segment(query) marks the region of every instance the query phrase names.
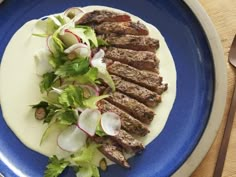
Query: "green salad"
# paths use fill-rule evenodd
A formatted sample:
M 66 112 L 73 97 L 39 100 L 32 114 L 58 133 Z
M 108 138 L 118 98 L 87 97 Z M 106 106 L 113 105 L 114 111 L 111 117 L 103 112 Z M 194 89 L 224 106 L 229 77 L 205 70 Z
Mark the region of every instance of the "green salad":
M 97 48 L 108 45 L 106 42 L 98 38 L 92 28 L 87 26 L 76 25 L 76 21 L 85 13 L 81 9 L 77 8 L 71 8 L 60 14 L 51 15 L 38 20 L 32 33 L 33 37 L 41 37 L 45 42 L 45 48 L 38 51 L 35 55 L 36 66 L 37 74 L 41 77 L 41 81 L 39 85 L 43 100 L 31 107 L 35 110 L 35 117 L 39 120 L 44 122 L 48 127 L 43 134 L 40 144 L 45 142 L 55 126 L 61 130 L 57 140 L 58 147 L 69 154 L 64 158 L 60 158 L 55 155 L 50 158 L 44 174 L 45 177 L 55 177 L 61 174 L 67 166 L 73 167 L 77 177 L 99 177 L 99 171 L 97 166 L 92 163 L 95 151 L 100 146 L 90 141 L 88 141 L 89 137 L 106 135 L 115 136 L 119 131 L 121 124 L 119 116 L 111 112 L 101 113 L 97 108 L 96 103 L 110 95 L 100 93 L 99 85 L 103 83 L 109 87 L 112 91 L 116 90 L 114 84 L 106 68 L 106 64 L 102 61 L 105 54 L 102 49 Z

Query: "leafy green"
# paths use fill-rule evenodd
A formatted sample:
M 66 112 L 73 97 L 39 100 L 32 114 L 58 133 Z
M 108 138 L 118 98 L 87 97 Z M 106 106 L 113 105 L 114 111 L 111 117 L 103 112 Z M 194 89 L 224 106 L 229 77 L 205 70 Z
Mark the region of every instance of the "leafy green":
M 96 129 L 96 135 L 100 136 L 101 137 L 107 135 L 103 130 L 100 124 L 99 123 Z
M 79 152 L 75 153 L 73 157 L 72 156 L 72 160 L 78 165 L 80 165 L 83 166 L 81 165 L 88 163 L 89 165 L 92 161 L 94 156 L 94 154 L 98 146 L 97 144 L 92 143 L 90 144 L 86 147 L 83 147 Z
M 109 45 L 106 41 L 101 38 L 97 38 L 98 46 L 109 46 Z
M 56 156 L 52 156 L 49 160 L 49 164 L 47 165 L 46 170 L 44 173 L 44 177 L 56 177 L 61 174 L 64 170 L 69 164 L 70 163 L 64 160 L 65 159 L 61 159 L 59 160 Z
M 48 105 L 48 103 L 44 101 L 39 102 L 38 104 L 32 105 L 32 108 L 42 108 L 40 107 L 47 109 Z
M 84 106 L 89 108 L 96 109 L 97 107 L 96 103 L 100 100 L 106 98 L 110 96 L 108 95 L 102 95 L 100 96 L 92 96 L 88 98 L 83 101 Z
M 111 76 L 108 72 L 107 70 L 103 70 L 103 72 L 101 69 L 98 75 L 99 78 L 103 79 L 103 81 L 107 83 L 114 93 L 115 89 L 115 85 L 114 82 L 111 77 Z
M 43 94 L 44 91 L 48 91 L 51 87 L 56 77 L 57 76 L 53 73 L 55 72 L 49 72 L 44 74 L 43 73 L 42 80 L 40 83 L 40 90 Z
M 76 176 L 79 177 L 100 177 L 98 169 L 95 165 L 92 164 L 93 159 L 94 155 L 95 152 L 98 146 L 99 145 L 94 144 L 90 144 L 86 147 L 84 147 L 72 157 L 72 161 L 76 163 L 79 167 L 76 171 L 77 171 Z
M 76 124 L 77 122 L 77 117 L 75 113 L 76 112 L 71 109 L 67 109 L 67 110 L 61 112 L 58 116 L 57 120 L 58 120 L 60 124 L 65 125 L 69 125 Z
M 83 74 L 85 75 L 76 76 L 78 77 L 73 77 L 72 80 L 74 80 L 79 83 L 82 84 L 90 84 L 94 85 L 97 79 L 98 73 L 98 69 L 96 68 L 90 68 L 87 73 Z
M 59 103 L 64 106 L 67 107 L 73 107 L 75 108 L 79 106 L 83 107 L 84 106 L 83 101 L 83 92 L 82 87 L 81 89 L 78 85 L 77 87 L 72 85 L 69 85 L 68 87 L 64 89 L 64 90 L 58 98 Z
M 88 40 L 89 40 L 91 46 L 96 47 L 98 47 L 98 43 L 97 38 L 95 32 L 91 27 L 87 26 L 80 25 L 76 25 L 76 28 L 79 29 L 84 29 L 84 32 L 83 32 L 85 36 L 87 39 Z
M 78 59 L 71 61 L 66 62 L 65 64 L 60 66 L 56 71 L 55 74 L 62 77 L 75 76 L 82 75 L 89 71 L 89 60 L 86 58 L 82 58 L 84 59 Z

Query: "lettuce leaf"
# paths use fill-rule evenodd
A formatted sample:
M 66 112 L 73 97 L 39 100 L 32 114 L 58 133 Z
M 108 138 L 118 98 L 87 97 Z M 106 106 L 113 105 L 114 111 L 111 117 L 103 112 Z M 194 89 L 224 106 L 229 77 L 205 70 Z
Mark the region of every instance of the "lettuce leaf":
M 64 90 L 60 95 L 58 98 L 58 102 L 62 105 L 66 107 L 73 107 L 75 108 L 79 106 L 82 107 L 84 106 L 83 101 L 84 97 L 83 99 L 83 92 L 82 88 L 81 88 L 78 86 L 69 85 L 68 87 L 64 89 Z
M 40 83 L 40 89 L 41 93 L 46 92 L 44 91 L 49 91 L 55 80 L 56 76 L 54 73 L 55 72 L 50 72 L 43 74 L 42 79 L 42 81 Z
M 75 76 L 82 75 L 89 71 L 89 60 L 87 58 L 84 58 L 80 59 L 76 59 L 72 61 L 68 61 L 63 65 L 62 65 L 56 70 L 55 74 L 62 77 Z
M 52 156 L 49 160 L 49 164 L 48 164 L 44 173 L 44 177 L 56 177 L 60 175 L 69 164 L 69 162 L 64 160 L 65 159 L 61 159 L 59 160 L 56 156 Z

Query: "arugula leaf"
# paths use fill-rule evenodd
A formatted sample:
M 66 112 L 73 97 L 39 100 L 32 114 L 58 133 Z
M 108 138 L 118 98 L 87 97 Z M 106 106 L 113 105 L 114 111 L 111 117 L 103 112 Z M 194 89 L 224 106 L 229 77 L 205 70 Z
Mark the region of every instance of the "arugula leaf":
M 89 60 L 86 58 L 82 58 L 84 59 L 77 59 L 72 61 L 68 61 L 63 65 L 62 65 L 56 70 L 55 74 L 62 77 L 75 76 L 82 75 L 89 71 Z
M 64 106 L 67 107 L 76 107 L 81 106 L 81 107 L 85 106 L 83 104 L 83 92 L 82 88 L 81 88 L 78 86 L 69 85 L 68 87 L 64 89 L 64 90 L 58 98 L 59 103 Z
M 43 74 L 42 78 L 43 78 L 41 82 L 40 83 L 40 90 L 43 94 L 44 91 L 48 91 L 51 87 L 54 82 L 54 81 L 56 77 L 57 76 L 53 73 L 55 72 L 49 72 L 44 74 Z
M 63 159 L 59 160 L 55 155 L 53 156 L 49 159 L 49 163 L 46 168 L 46 171 L 44 173 L 44 177 L 58 177 L 58 175 L 60 175 L 69 164 L 69 162 L 68 162 Z

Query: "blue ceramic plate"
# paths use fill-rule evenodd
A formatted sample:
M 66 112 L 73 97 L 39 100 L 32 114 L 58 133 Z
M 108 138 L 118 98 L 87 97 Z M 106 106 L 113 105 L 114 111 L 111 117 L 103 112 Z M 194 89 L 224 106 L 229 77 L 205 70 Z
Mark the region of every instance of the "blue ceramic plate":
M 15 32 L 19 28 L 26 22 L 32 19 L 38 18 L 46 15 L 63 11 L 67 8 L 73 6 L 104 5 L 120 9 L 131 13 L 156 26 L 164 36 L 173 56 L 176 65 L 177 75 L 177 96 L 166 126 L 160 136 L 147 146 L 144 153 L 129 160 L 132 167 L 130 171 L 115 165 L 111 166 L 107 172 L 101 172 L 101 177 L 166 177 L 171 175 L 178 169 L 179 169 L 189 156 L 199 141 L 208 122 L 211 111 L 214 95 L 215 76 L 213 59 L 207 38 L 202 27 L 195 16 L 187 5 L 182 0 L 130 0 L 126 1 L 110 0 L 86 0 L 82 1 L 74 0 L 5 0 L 6 2 L 0 5 L 0 59 L 2 56 L 6 46 L 11 37 Z M 47 164 L 48 158 L 30 150 L 24 146 L 7 126 L 0 112 L 0 172 L 7 177 L 23 176 L 36 177 L 41 177 Z M 73 173 L 68 169 L 62 176 L 72 177 Z

